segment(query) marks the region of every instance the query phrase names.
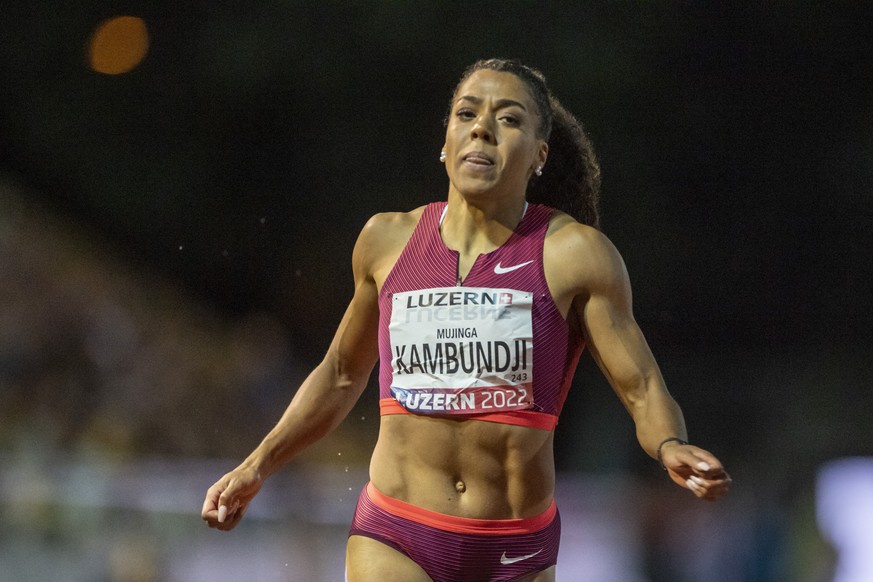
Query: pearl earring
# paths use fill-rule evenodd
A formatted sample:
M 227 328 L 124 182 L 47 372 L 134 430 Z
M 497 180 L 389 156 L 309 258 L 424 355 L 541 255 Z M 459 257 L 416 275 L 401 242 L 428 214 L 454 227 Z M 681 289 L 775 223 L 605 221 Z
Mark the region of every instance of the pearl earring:
M 446 160 L 447 156 L 445 150 L 441 151 L 439 159 L 441 163 L 444 163 Z
M 541 176 L 542 174 L 542 170 L 543 166 L 541 165 L 536 168 L 535 173 L 537 176 Z

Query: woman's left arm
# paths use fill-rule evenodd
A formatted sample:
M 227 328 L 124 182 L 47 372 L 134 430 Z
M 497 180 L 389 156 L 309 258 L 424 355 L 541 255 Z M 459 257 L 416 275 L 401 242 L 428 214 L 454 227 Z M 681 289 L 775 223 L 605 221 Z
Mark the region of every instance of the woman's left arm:
M 665 382 L 646 340 L 633 316 L 631 287 L 623 260 L 611 242 L 599 232 L 586 227 L 570 229 L 563 243 L 577 252 L 562 253 L 561 263 L 573 261 L 575 265 L 566 265 L 565 276 L 573 278 L 574 295 L 568 316 L 577 318 L 593 357 L 633 419 L 639 444 L 650 456 L 658 460 L 677 484 L 690 490 L 700 498 L 715 499 L 726 493 L 731 481 L 720 461 L 708 451 L 689 443 L 682 411 L 667 389 Z

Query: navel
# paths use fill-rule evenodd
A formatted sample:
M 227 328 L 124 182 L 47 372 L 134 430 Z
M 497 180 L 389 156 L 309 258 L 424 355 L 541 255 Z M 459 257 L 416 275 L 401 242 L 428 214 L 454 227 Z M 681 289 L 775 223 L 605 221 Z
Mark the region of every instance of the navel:
M 459 493 L 464 493 L 466 490 L 466 485 L 462 480 L 458 480 L 455 485 L 456 491 Z

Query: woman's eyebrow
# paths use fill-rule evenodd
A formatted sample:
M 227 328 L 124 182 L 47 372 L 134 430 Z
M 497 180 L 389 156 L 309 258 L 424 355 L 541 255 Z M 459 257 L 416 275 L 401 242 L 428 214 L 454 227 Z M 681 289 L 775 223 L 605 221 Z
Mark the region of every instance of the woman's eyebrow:
M 503 99 L 497 99 L 496 104 L 497 108 L 501 108 L 513 106 L 519 107 L 524 111 L 528 111 L 524 104 L 514 100 L 505 98 Z M 481 104 L 483 100 L 478 97 L 470 95 L 466 95 L 458 98 L 458 101 L 468 101 L 477 104 Z

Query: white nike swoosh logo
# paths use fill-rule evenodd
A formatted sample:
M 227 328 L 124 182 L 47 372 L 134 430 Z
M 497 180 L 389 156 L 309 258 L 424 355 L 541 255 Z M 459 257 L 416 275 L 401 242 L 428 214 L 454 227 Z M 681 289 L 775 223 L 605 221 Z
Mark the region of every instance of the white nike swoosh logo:
M 533 557 L 544 551 L 541 549 L 534 553 L 522 556 L 512 558 L 508 558 L 505 552 L 503 554 L 500 559 L 501 565 L 508 565 L 516 563 Z
M 494 274 L 503 274 L 511 272 L 523 267 L 533 262 L 533 260 L 529 260 L 529 261 L 515 265 L 507 267 L 502 267 L 499 262 L 494 268 Z

